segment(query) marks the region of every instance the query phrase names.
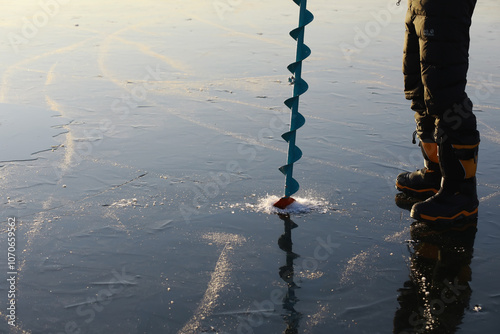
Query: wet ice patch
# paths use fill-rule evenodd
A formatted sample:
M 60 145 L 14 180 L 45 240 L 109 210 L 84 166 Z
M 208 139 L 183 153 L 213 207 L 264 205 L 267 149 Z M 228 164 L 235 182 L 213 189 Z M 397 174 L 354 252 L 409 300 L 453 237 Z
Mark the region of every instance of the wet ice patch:
M 34 154 L 41 152 L 50 150 L 57 146 L 57 142 L 53 138 L 65 130 L 61 128 L 61 124 L 64 120 L 52 111 L 37 107 L 0 103 L 0 141 L 5 144 L 0 146 L 0 161 L 18 161 L 35 159 Z
M 321 271 L 317 271 L 303 270 L 304 271 L 300 271 L 294 275 L 296 276 L 296 277 L 305 279 L 312 280 L 318 279 L 324 276 L 325 273 Z
M 122 199 L 113 203 L 108 205 L 103 205 L 106 206 L 115 208 L 132 207 L 139 206 L 137 198 L 134 198 L 130 199 Z
M 172 225 L 173 220 L 163 220 L 161 221 L 155 221 L 151 223 L 146 226 L 146 231 L 149 233 L 153 233 L 162 231 L 173 226 Z
M 220 245 L 226 245 L 230 244 L 235 245 L 240 245 L 246 242 L 246 238 L 240 235 L 227 233 L 223 233 L 211 232 L 212 233 L 207 233 L 202 236 L 203 239 L 207 240 L 212 243 L 212 242 L 217 244 Z
M 308 213 L 313 211 L 323 213 L 333 210 L 330 203 L 326 200 L 322 198 L 302 197 L 292 197 L 296 200 L 291 204 L 284 210 L 274 207 L 273 204 L 277 202 L 281 197 L 270 195 L 266 196 L 266 197 L 259 199 L 257 205 L 247 205 L 256 211 L 271 214 L 301 214 Z
M 367 251 L 362 250 L 361 252 L 355 255 L 350 259 L 348 260 L 343 272 L 341 275 L 340 283 L 341 285 L 354 284 L 359 280 L 371 280 L 378 271 L 375 268 L 375 264 L 376 259 L 380 257 L 380 253 L 376 248 L 378 247 L 376 246 Z

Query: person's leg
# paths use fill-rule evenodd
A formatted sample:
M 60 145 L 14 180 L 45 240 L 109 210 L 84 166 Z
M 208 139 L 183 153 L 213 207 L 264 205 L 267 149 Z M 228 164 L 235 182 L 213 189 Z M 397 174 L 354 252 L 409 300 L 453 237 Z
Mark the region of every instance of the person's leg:
M 412 100 L 411 109 L 415 111 L 416 133 L 419 139 L 424 161 L 424 168 L 413 172 L 404 172 L 399 174 L 396 179 L 396 188 L 401 191 L 406 195 L 418 199 L 426 199 L 437 193 L 440 187 L 441 176 L 437 153 L 437 145 L 434 140 L 435 124 L 435 117 L 428 115 L 424 100 L 424 86 L 422 82 L 420 44 L 414 21 L 417 16 L 416 12 L 414 11 L 415 7 L 410 4 L 407 13 L 405 23 L 405 37 L 403 57 L 404 90 L 406 99 Z
M 429 0 L 422 2 L 429 7 L 423 7 L 425 16 L 419 17 L 419 22 L 415 23 L 420 39 L 422 74 L 422 81 L 424 85 L 424 98 L 428 113 L 436 118 L 436 128 L 435 139 L 438 145 L 440 170 L 443 176 L 439 192 L 424 202 L 415 204 L 412 209 L 411 216 L 418 220 L 430 222 L 452 222 L 465 217 L 476 217 L 478 204 L 475 178 L 479 140 L 475 116 L 472 110 L 472 104 L 465 92 L 468 65 L 469 31 L 475 0 L 452 1 L 449 11 L 442 10 L 443 2 L 441 7 L 436 5 L 436 1 Z
M 416 129 L 416 134 L 420 141 L 419 145 L 421 149 L 424 160 L 424 168 L 413 172 L 403 172 L 398 175 L 396 181 L 396 188 L 406 195 L 416 199 L 424 200 L 436 194 L 440 190 L 441 177 L 441 173 L 439 164 L 437 144 L 434 139 L 435 125 L 435 117 L 425 114 L 423 115 L 418 112 L 415 113 Z
M 415 14 L 410 7 L 408 9 L 405 21 L 405 36 L 403 52 L 403 62 L 404 88 L 405 98 L 412 101 L 411 109 L 421 114 L 426 113 L 426 108 L 424 100 L 424 88 L 421 75 L 420 54 L 419 38 L 414 24 Z

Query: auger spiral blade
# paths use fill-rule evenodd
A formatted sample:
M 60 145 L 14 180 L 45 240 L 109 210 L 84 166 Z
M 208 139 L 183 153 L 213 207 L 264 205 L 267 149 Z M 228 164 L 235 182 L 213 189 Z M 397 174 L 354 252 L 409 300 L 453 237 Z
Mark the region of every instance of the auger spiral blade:
M 285 195 L 273 205 L 278 208 L 283 209 L 295 201 L 291 196 L 299 190 L 299 183 L 293 177 L 293 164 L 302 157 L 302 151 L 295 145 L 296 137 L 296 131 L 305 124 L 305 119 L 303 115 L 299 113 L 299 97 L 308 90 L 308 85 L 302 78 L 302 63 L 311 53 L 310 48 L 304 44 L 304 38 L 305 26 L 313 21 L 313 14 L 306 9 L 306 4 L 307 0 L 292 0 L 300 7 L 299 16 L 299 26 L 290 32 L 290 36 L 297 41 L 296 60 L 287 67 L 289 71 L 293 74 L 292 83 L 294 85 L 293 96 L 284 102 L 287 107 L 291 109 L 291 119 L 289 131 L 284 133 L 282 137 L 288 144 L 288 152 L 287 163 L 278 169 L 285 175 Z

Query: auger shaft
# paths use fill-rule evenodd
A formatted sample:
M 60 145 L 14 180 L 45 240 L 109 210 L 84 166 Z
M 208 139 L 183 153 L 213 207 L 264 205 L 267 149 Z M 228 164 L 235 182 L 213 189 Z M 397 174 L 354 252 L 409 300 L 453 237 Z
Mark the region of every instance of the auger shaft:
M 280 170 L 285 176 L 285 196 L 273 205 L 283 209 L 294 201 L 290 196 L 297 192 L 299 188 L 299 184 L 293 177 L 293 164 L 300 159 L 302 155 L 301 150 L 296 145 L 296 130 L 303 126 L 305 122 L 305 118 L 299 112 L 299 97 L 307 91 L 308 87 L 307 83 L 302 78 L 302 61 L 310 55 L 311 51 L 304 43 L 305 26 L 313 20 L 313 16 L 306 8 L 307 0 L 292 0 L 300 7 L 299 14 L 299 26 L 290 32 L 290 36 L 297 41 L 296 56 L 296 60 L 287 67 L 289 71 L 293 74 L 292 83 L 294 85 L 293 96 L 284 102 L 291 110 L 290 130 L 282 135 L 283 139 L 288 142 L 288 149 L 287 164 L 281 167 Z

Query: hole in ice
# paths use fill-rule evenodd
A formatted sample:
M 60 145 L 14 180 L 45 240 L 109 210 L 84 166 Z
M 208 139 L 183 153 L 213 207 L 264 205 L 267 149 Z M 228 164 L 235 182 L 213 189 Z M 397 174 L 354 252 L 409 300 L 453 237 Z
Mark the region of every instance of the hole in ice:
M 269 196 L 259 199 L 257 204 L 254 207 L 255 211 L 271 214 L 287 213 L 290 214 L 299 214 L 308 213 L 312 211 L 317 211 L 323 213 L 325 213 L 331 210 L 331 206 L 329 202 L 324 199 L 320 199 L 308 197 L 292 197 L 296 200 L 286 208 L 284 210 L 274 207 L 273 204 L 277 202 L 281 198 L 273 195 L 267 195 Z

